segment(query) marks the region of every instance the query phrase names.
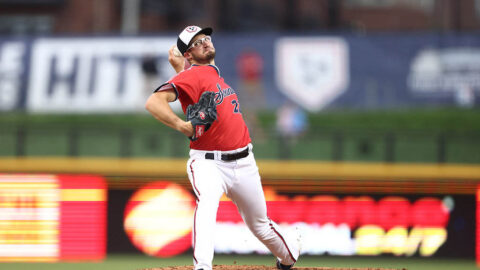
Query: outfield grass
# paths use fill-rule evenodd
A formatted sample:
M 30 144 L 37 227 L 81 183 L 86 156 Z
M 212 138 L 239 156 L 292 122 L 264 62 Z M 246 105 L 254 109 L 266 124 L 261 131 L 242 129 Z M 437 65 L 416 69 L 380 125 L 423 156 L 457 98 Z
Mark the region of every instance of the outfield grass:
M 316 256 L 303 256 L 296 266 L 301 267 L 373 267 L 396 268 L 400 269 L 405 268 L 409 270 L 477 270 L 474 259 L 459 259 L 416 258 L 396 258 L 384 257 L 380 258 L 358 257 L 338 257 Z M 0 269 L 19 270 L 29 269 L 42 270 L 98 270 L 131 270 L 154 267 L 159 267 L 185 265 L 191 265 L 192 259 L 190 255 L 184 255 L 171 258 L 155 258 L 142 255 L 109 255 L 105 261 L 98 263 L 0 263 Z M 214 264 L 239 265 L 274 265 L 274 261 L 273 256 L 234 255 L 215 255 Z

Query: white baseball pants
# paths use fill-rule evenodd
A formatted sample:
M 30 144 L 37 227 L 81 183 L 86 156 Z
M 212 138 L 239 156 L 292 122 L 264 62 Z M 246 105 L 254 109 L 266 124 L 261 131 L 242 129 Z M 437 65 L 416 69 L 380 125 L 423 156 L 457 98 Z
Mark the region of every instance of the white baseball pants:
M 197 199 L 197 204 L 194 216 L 192 239 L 194 269 L 211 270 L 214 253 L 214 236 L 217 211 L 221 197 L 225 193 L 235 204 L 244 221 L 250 230 L 277 258 L 282 264 L 289 265 L 294 264 L 298 258 L 300 252 L 298 243 L 287 239 L 276 224 L 267 217 L 266 203 L 258 170 L 252 150 L 252 145 L 248 144 L 249 153 L 247 157 L 232 161 L 224 161 L 220 158 L 222 154 L 239 152 L 246 149 L 244 148 L 226 152 L 214 151 L 215 160 L 205 159 L 205 154 L 213 152 L 194 150 L 190 150 L 190 158 L 187 164 L 188 176 Z

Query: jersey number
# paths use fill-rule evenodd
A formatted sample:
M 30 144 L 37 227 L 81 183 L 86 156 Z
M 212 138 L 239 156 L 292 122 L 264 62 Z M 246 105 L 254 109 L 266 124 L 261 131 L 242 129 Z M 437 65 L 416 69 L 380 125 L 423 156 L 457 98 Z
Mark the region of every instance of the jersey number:
M 240 111 L 239 106 L 239 102 L 238 104 L 237 99 L 236 101 L 235 99 L 231 101 L 231 104 L 234 105 L 234 113 L 239 113 Z

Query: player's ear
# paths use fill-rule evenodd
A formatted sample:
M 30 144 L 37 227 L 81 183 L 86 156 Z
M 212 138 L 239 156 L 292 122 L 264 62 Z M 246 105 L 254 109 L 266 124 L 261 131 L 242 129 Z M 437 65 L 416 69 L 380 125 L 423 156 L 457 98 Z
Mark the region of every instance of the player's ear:
M 186 51 L 183 56 L 184 56 L 185 59 L 187 59 L 187 61 L 191 63 L 192 59 L 192 54 L 188 51 Z

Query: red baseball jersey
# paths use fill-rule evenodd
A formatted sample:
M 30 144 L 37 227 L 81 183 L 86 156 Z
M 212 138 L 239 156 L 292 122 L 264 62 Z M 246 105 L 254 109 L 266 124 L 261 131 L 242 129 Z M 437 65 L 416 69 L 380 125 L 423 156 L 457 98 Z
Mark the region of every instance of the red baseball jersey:
M 217 120 L 215 120 L 209 130 L 195 141 L 190 142 L 190 148 L 198 150 L 214 150 L 227 151 L 245 147 L 251 140 L 248 130 L 241 113 L 238 98 L 233 88 L 226 84 L 224 80 L 220 75 L 220 71 L 216 66 L 210 65 L 205 66 L 193 65 L 190 68 L 181 72 L 169 80 L 166 84 L 172 85 L 182 106 L 184 114 L 188 106 L 198 102 L 202 93 L 206 91 L 212 91 L 216 93 L 215 98 L 217 106 Z M 160 87 L 156 90 L 162 90 L 165 84 Z

